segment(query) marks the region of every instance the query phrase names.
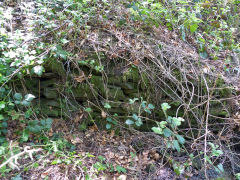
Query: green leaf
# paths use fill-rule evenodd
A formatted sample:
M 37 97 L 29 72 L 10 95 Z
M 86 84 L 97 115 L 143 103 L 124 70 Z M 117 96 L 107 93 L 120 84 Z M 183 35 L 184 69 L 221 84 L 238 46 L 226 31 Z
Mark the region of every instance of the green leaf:
M 53 121 L 52 118 L 47 118 L 46 121 L 47 125 L 50 126 L 51 126 Z
M 25 100 L 20 103 L 25 106 L 30 106 L 30 102 Z
M 163 133 L 162 128 L 158 127 L 152 127 L 152 131 L 156 133 L 157 134 L 162 135 Z
M 134 123 L 139 127 L 143 124 L 141 118 L 140 118 Z
M 129 119 L 127 119 L 125 123 L 128 125 L 130 125 L 134 124 L 134 121 L 133 121 Z
M 173 140 L 173 145 L 174 149 L 176 149 L 179 153 L 181 149 L 180 150 L 180 146 L 177 140 Z
M 14 99 L 21 101 L 22 99 L 23 98 L 21 93 L 15 93 L 14 95 Z
M 0 115 L 0 120 L 3 120 L 4 118 L 4 117 L 1 113 Z
M 150 109 L 154 109 L 156 107 L 152 104 L 148 104 L 148 108 Z
M 57 159 L 51 162 L 53 163 L 50 164 L 54 165 L 62 163 L 63 162 L 59 159 Z
M 2 101 L 0 103 L 0 110 L 5 108 L 5 103 L 6 102 Z
M 144 111 L 150 114 L 151 114 L 151 111 L 149 109 L 145 108 Z
M 89 107 L 90 108 L 85 108 L 85 111 L 89 113 L 90 112 L 93 110 Z
M 25 100 L 29 102 L 30 102 L 35 98 L 37 98 L 35 96 L 31 94 L 27 94 L 26 96 L 25 94 Z
M 166 121 L 160 121 L 162 122 L 158 123 L 161 128 L 164 129 L 166 127 L 167 123 Z
M 3 123 L 2 121 L 2 126 L 3 128 L 7 128 L 8 126 L 8 124 L 5 120 Z
M 106 120 L 109 122 L 113 122 L 114 121 L 110 118 L 108 116 Z
M 17 100 L 13 102 L 18 105 L 19 104 L 22 102 Z
M 174 127 L 177 127 L 181 125 L 181 122 L 185 121 L 184 120 L 184 119 L 180 117 L 176 118 L 177 117 L 172 117 L 172 123 Z
M 185 143 L 185 139 L 180 135 L 176 135 L 177 138 L 180 144 L 184 144 Z
M 69 42 L 67 39 L 61 39 L 61 41 L 64 45 L 65 44 Z
M 139 119 L 139 117 L 134 113 L 132 116 L 132 118 L 136 121 L 140 120 Z
M 111 128 L 111 124 L 107 123 L 106 125 L 106 129 L 110 129 Z
M 21 173 L 16 176 L 10 179 L 13 180 L 22 180 Z
M 109 103 L 105 103 L 104 106 L 104 108 L 109 109 L 111 108 L 111 105 Z
M 33 165 L 34 169 L 35 168 L 39 167 L 39 163 L 35 162 Z
M 223 154 L 224 153 L 220 150 L 215 150 L 212 152 L 212 156 L 216 156 L 217 157 Z
M 190 26 L 190 31 L 193 33 L 197 30 L 198 26 L 198 24 L 193 24 L 191 25 Z
M 174 172 L 179 176 L 184 173 L 184 169 L 185 171 L 184 166 L 185 165 L 182 165 L 178 163 L 174 163 L 173 166 Z
M 217 172 L 222 173 L 224 172 L 224 169 L 222 164 L 221 163 L 217 165 L 217 168 L 215 168 Z
M 204 59 L 206 59 L 208 56 L 207 52 L 205 51 L 201 52 L 198 54 Z
M 161 106 L 162 110 L 165 111 L 171 108 L 171 105 L 170 107 L 168 103 L 162 103 Z
M 25 130 L 24 130 L 22 135 L 21 140 L 24 142 L 28 141 L 29 135 L 29 133 Z
M 129 104 L 134 104 L 136 100 L 137 102 L 138 98 L 133 98 L 135 99 L 129 99 Z
M 38 65 L 33 68 L 33 72 L 39 76 L 41 76 L 42 75 L 44 71 L 44 67 L 40 65 Z
M 169 137 L 172 136 L 172 132 L 173 133 L 169 128 L 165 128 L 163 131 L 163 133 L 165 137 Z
M 126 170 L 126 169 L 118 165 L 117 164 L 116 169 L 118 172 L 119 173 L 123 172 L 124 173 L 128 172 Z
M 0 155 L 3 155 L 5 152 L 6 148 L 4 146 L 0 146 Z
M 118 122 L 115 120 L 114 119 L 112 123 L 115 125 L 118 125 Z

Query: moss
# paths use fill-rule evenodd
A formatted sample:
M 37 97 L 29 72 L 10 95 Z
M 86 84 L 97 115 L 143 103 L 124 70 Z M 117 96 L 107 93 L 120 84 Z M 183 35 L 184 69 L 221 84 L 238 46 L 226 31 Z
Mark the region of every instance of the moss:
M 66 76 L 66 72 L 62 63 L 62 62 L 52 58 L 53 59 L 50 59 L 48 64 L 45 66 L 45 70 L 48 71 L 58 74 L 60 77 L 64 78 L 68 77 Z
M 58 97 L 58 93 L 56 89 L 50 88 L 44 88 L 43 95 L 48 99 L 57 99 Z
M 103 95 L 105 91 L 104 84 L 102 77 L 103 76 L 95 76 L 93 75 L 90 80 L 91 84 L 93 84 L 93 86 L 95 90 L 99 90 Z
M 46 115 L 50 117 L 60 117 L 61 115 L 61 109 L 55 107 L 43 105 L 41 103 L 41 110 L 44 115 Z
M 121 88 L 119 87 L 108 85 L 107 87 L 106 94 L 108 98 L 115 101 L 124 100 L 126 99 L 126 97 L 123 92 Z
M 44 81 L 41 81 L 40 86 L 41 89 L 44 88 L 52 86 L 55 86 L 57 81 L 57 79 L 55 78 L 47 80 Z
M 89 85 L 85 83 L 82 83 L 75 87 L 71 87 L 68 91 L 73 93 L 73 95 L 76 99 L 80 99 L 84 100 L 86 99 L 93 100 L 95 98 L 91 89 Z

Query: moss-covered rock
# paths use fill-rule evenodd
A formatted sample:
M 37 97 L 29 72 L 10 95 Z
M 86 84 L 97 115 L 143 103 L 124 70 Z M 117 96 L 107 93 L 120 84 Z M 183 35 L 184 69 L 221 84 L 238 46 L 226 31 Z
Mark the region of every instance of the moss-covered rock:
M 62 62 L 56 59 L 49 59 L 49 61 L 47 65 L 45 65 L 45 68 L 46 72 L 52 72 L 58 74 L 58 76 L 59 76 L 65 79 L 67 76 L 66 77 L 66 72 L 65 70 Z
M 47 87 L 48 88 L 44 88 L 43 95 L 48 99 L 57 99 L 59 95 L 59 94 L 56 89 Z
M 126 97 L 123 92 L 121 88 L 120 87 L 108 85 L 106 91 L 105 90 L 106 97 L 107 97 L 112 100 L 118 101 L 121 100 L 125 100 L 126 98 Z
M 83 84 L 80 84 L 75 87 L 72 87 L 67 91 L 71 94 L 73 94 L 74 98 L 78 99 L 87 100 L 85 99 L 93 100 L 95 98 L 91 88 L 89 85 L 90 84 L 85 83 L 81 83 Z

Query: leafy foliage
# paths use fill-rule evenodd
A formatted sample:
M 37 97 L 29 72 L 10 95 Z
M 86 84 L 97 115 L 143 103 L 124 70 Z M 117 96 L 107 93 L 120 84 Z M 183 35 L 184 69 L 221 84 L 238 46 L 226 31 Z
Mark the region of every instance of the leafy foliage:
M 181 145 L 183 146 L 185 143 L 185 138 L 181 135 L 178 134 L 178 128 L 181 124 L 181 122 L 184 122 L 184 119 L 180 117 L 172 117 L 167 115 L 167 110 L 171 108 L 168 104 L 169 103 L 162 103 L 161 107 L 166 117 L 166 121 L 157 122 L 155 123 L 159 126 L 155 127 L 152 127 L 153 132 L 157 133 L 155 134 L 163 135 L 165 139 L 166 137 L 167 143 L 167 147 L 172 147 L 170 148 L 177 150 L 179 153 L 181 150 Z M 169 128 L 167 127 L 168 125 L 169 127 Z

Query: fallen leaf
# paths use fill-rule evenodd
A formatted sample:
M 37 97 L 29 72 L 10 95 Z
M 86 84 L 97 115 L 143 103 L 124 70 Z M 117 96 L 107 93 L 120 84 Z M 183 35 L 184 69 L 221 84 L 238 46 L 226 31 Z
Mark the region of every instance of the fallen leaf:
M 71 139 L 71 142 L 74 144 L 78 144 L 84 142 L 78 137 L 74 138 L 76 139 Z
M 126 180 L 127 178 L 127 176 L 125 175 L 121 175 L 116 179 L 119 180 Z
M 102 111 L 101 114 L 102 118 L 104 118 L 104 120 L 107 116 L 106 112 Z

